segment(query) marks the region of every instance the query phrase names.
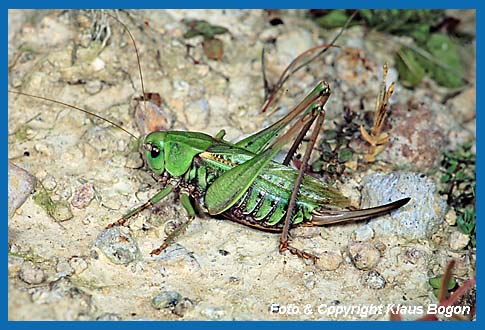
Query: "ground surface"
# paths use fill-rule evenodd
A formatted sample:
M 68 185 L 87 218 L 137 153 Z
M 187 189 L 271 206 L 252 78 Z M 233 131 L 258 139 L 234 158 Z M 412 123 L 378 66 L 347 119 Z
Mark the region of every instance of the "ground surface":
M 390 168 L 404 169 L 409 173 L 421 173 L 423 167 L 429 166 L 426 180 L 431 188 L 422 193 L 431 196 L 432 230 L 423 229 L 418 238 L 411 239 L 361 223 L 327 228 L 295 231 L 297 245 L 323 256 L 324 262 L 317 266 L 278 251 L 278 236 L 260 232 L 228 221 L 199 216 L 169 250 L 155 258 L 148 254 L 162 242 L 166 222 L 184 217 L 183 210 L 171 196 L 150 212 L 146 211 L 119 232 L 111 232 L 116 242 L 100 235 L 108 224 L 116 220 L 128 209 L 146 200 L 157 191 L 157 184 L 140 167 L 141 160 L 128 135 L 95 118 L 58 105 L 9 94 L 9 160 L 35 177 L 54 202 L 68 200 L 72 214 L 61 207 L 56 221 L 31 195 L 9 219 L 9 320 L 40 319 L 72 320 L 85 319 L 226 319 L 244 320 L 319 319 L 388 319 L 387 305 L 425 306 L 436 301 L 427 279 L 440 274 L 450 257 L 461 259 L 460 277 L 467 278 L 473 274 L 474 256 L 462 250 L 450 251 L 449 238 L 453 231 L 443 221 L 446 210 L 433 188 L 433 169 L 439 168 L 439 160 L 409 158 L 399 165 L 381 166 L 388 173 Z M 338 43 L 344 47 L 331 53 L 309 72 L 291 79 L 281 109 L 270 116 L 259 113 L 263 98 L 260 57 L 263 44 L 268 44 L 268 73 L 273 81 L 289 61 L 305 49 L 330 40 L 338 31 L 322 32 L 300 12 L 282 13 L 283 25 L 271 26 L 264 11 L 138 11 L 117 13 L 134 35 L 140 52 L 146 91 L 160 93 L 165 117 L 164 128 L 199 131 L 215 134 L 224 127 L 228 140 L 236 140 L 263 127 L 285 112 L 320 79 L 329 81 L 334 92 L 328 106 L 328 123 L 345 107 L 361 103 L 368 109 L 373 109 L 379 81 L 379 69 L 386 60 L 392 69 L 391 42 L 366 35 L 360 27 L 351 28 Z M 129 36 L 117 22 L 97 12 L 48 11 L 32 12 L 10 12 L 11 27 L 9 38 L 10 88 L 58 100 L 85 108 L 115 121 L 138 135 L 133 118 L 133 98 L 141 94 L 136 58 Z M 396 96 L 404 114 L 420 94 L 428 108 L 442 110 L 437 122 L 451 128 L 432 131 L 445 145 L 452 135 L 460 140 L 474 139 L 474 124 L 450 122 L 452 107 L 437 105 L 428 89 L 409 93 L 397 83 Z M 200 18 L 227 27 L 231 34 L 220 35 L 225 52 L 220 62 L 208 60 L 203 53 L 200 38 L 184 40 L 182 18 Z M 383 305 L 384 312 L 354 313 L 345 316 L 318 312 L 317 306 Z M 380 168 L 372 168 L 335 184 L 359 206 L 361 178 Z M 105 45 L 91 40 L 93 22 L 110 31 Z M 119 244 L 126 250 L 116 250 L 121 254 L 109 259 L 103 244 Z M 300 308 L 287 314 L 269 313 L 277 304 L 282 312 L 288 304 Z M 421 196 L 413 196 L 407 212 L 417 209 Z M 359 263 L 358 253 L 369 260 L 371 268 Z M 400 159 L 398 155 L 388 153 L 385 160 Z M 305 306 L 311 306 L 313 313 L 304 313 Z M 380 221 L 391 222 L 394 218 L 386 216 Z M 151 300 L 155 297 L 160 309 L 154 307 Z M 427 124 L 428 118 L 412 119 Z

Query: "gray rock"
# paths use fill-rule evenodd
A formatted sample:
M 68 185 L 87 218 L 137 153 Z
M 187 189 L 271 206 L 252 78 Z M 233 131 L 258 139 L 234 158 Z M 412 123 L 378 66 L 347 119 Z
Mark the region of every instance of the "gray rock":
M 180 300 L 179 300 L 174 308 L 173 313 L 181 317 L 183 317 L 185 314 L 186 313 L 194 308 L 194 302 L 188 298 L 184 298 Z
M 164 291 L 152 299 L 152 306 L 158 309 L 163 309 L 172 307 L 176 306 L 179 301 L 182 297 L 178 292 L 172 291 Z
M 38 284 L 42 283 L 45 279 L 45 274 L 43 270 L 35 266 L 31 263 L 29 262 L 25 262 L 22 266 L 19 275 L 20 279 L 29 284 Z
M 97 238 L 94 245 L 97 248 L 113 263 L 126 265 L 134 261 L 139 258 L 140 252 L 136 241 L 128 234 L 122 232 L 120 227 L 113 227 L 105 230 L 100 233 Z
M 409 240 L 430 237 L 434 232 L 439 224 L 443 222 L 444 214 L 446 206 L 446 202 L 440 199 L 435 195 L 436 187 L 435 183 L 424 175 L 411 172 L 395 172 L 390 174 L 374 173 L 367 176 L 362 180 L 362 207 L 368 207 L 375 206 L 391 202 L 406 197 L 410 197 L 411 201 L 407 204 L 399 209 L 394 211 L 388 216 L 384 216 L 371 220 L 369 224 L 376 233 L 381 236 L 388 236 L 397 235 L 405 238 Z
M 371 270 L 371 271 L 364 273 L 361 279 L 362 284 L 367 287 L 375 290 L 382 289 L 386 286 L 386 281 L 384 277 L 378 272 L 374 270 Z
M 14 164 L 10 162 L 8 164 L 8 215 L 10 219 L 12 217 L 16 209 L 20 207 L 34 190 L 36 181 L 35 177 L 28 172 Z

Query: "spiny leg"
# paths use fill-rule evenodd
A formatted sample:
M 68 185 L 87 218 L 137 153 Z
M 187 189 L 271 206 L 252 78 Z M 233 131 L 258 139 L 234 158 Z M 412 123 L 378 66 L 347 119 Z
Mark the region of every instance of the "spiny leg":
M 131 210 L 127 213 L 124 215 L 118 220 L 113 223 L 109 224 L 106 228 L 112 228 L 112 227 L 125 225 L 127 221 L 135 215 L 137 214 L 156 203 L 168 195 L 173 190 L 172 186 L 167 186 L 162 190 L 152 197 L 145 203 L 136 208 Z
M 290 198 L 283 228 L 280 240 L 279 251 L 283 252 L 287 250 L 291 253 L 305 259 L 313 259 L 314 262 L 319 258 L 314 255 L 295 248 L 289 245 L 289 239 L 288 235 L 290 227 L 292 221 L 293 211 L 296 205 L 297 197 L 310 156 L 325 118 L 325 112 L 323 109 L 323 103 L 327 101 L 324 99 L 318 109 L 314 110 L 317 120 L 306 149 L 302 161 L 302 165 L 299 170 Z
M 309 115 L 314 107 L 315 101 L 324 99 L 323 104 L 330 95 L 330 89 L 327 82 L 321 80 L 308 95 L 300 102 L 285 116 L 270 126 L 236 143 L 236 145 L 254 153 L 259 153 L 266 149 L 267 146 L 271 143 L 278 140 L 283 129 L 289 125 L 294 120 L 298 118 L 302 118 Z
M 159 248 L 153 250 L 150 254 L 151 256 L 158 255 L 164 250 L 171 244 L 175 241 L 175 239 L 187 229 L 189 225 L 195 218 L 196 213 L 194 207 L 193 207 L 188 193 L 180 193 L 180 200 L 182 205 L 188 214 L 188 220 L 177 227 L 167 236 L 162 244 Z
M 292 145 L 287 153 L 286 157 L 282 163 L 284 165 L 289 165 L 294 155 L 305 136 L 308 131 L 313 123 L 314 123 L 315 117 L 313 117 L 311 121 L 307 123 L 303 129 L 302 129 Z
M 310 122 L 308 122 L 300 132 L 290 148 L 282 164 L 285 165 L 289 165 L 297 149 L 303 140 L 306 134 L 315 120 L 316 116 L 313 116 Z M 328 88 L 327 94 L 322 94 L 319 98 L 317 103 L 313 103 L 309 108 L 308 112 L 313 113 L 320 113 L 323 109 L 324 104 L 326 103 L 330 95 L 330 89 Z

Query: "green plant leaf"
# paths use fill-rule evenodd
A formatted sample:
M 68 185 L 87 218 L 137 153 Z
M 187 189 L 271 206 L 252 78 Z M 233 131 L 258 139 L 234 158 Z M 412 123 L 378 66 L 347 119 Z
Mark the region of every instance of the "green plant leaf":
M 328 29 L 340 27 L 344 26 L 348 18 L 348 16 L 345 11 L 346 10 L 332 10 L 327 14 L 317 19 L 317 24 L 319 24 L 322 28 L 326 28 Z
M 457 217 L 457 225 L 460 230 L 465 234 L 469 235 L 473 233 L 475 229 L 476 223 L 476 216 L 475 211 L 469 208 L 464 209 L 464 213 Z
M 442 276 L 437 276 L 429 279 L 429 284 L 434 288 L 439 289 L 441 282 L 441 280 Z
M 337 159 L 339 163 L 344 163 L 352 159 L 353 153 L 352 149 L 348 148 L 344 148 L 344 149 L 339 150 Z
M 442 184 L 443 183 L 447 183 L 450 182 L 451 176 L 451 175 L 446 173 L 442 175 L 440 180 Z
M 400 76 L 400 82 L 404 85 L 408 87 L 414 87 L 418 85 L 422 80 L 425 75 L 425 71 L 418 60 L 417 61 L 417 56 L 414 51 L 406 48 L 401 48 L 397 53 L 395 58 L 396 66 Z
M 450 68 L 445 68 L 422 57 L 419 58 L 422 65 L 428 72 L 431 77 L 439 84 L 444 87 L 455 88 L 462 86 L 464 83 L 461 77 L 464 73 L 464 69 L 458 52 L 457 46 L 454 41 L 444 34 L 436 33 L 430 36 L 426 43 L 426 49 L 433 57 L 433 58 L 449 67 Z
M 190 29 L 182 36 L 187 39 L 197 36 L 202 36 L 206 39 L 210 39 L 219 34 L 223 34 L 229 31 L 228 29 L 222 26 L 212 25 L 208 22 L 204 20 L 184 20 L 183 23 Z

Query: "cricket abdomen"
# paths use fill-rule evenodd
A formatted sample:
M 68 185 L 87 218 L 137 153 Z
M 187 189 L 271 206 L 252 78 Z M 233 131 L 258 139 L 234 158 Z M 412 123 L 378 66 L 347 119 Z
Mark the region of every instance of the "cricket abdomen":
M 287 172 L 289 169 L 291 173 L 296 171 L 278 164 L 274 165 L 270 165 L 265 173 L 260 175 L 239 200 L 231 207 L 220 214 L 224 217 L 258 229 L 270 231 L 281 231 L 286 214 L 288 202 L 291 193 L 293 176 L 288 179 L 287 173 L 273 174 L 278 172 L 270 170 L 275 166 L 279 166 Z M 199 204 L 205 209 L 205 193 L 207 189 L 212 183 L 216 179 L 231 167 L 230 161 L 214 158 L 209 160 L 200 158 L 195 160 L 190 177 L 192 181 L 198 188 Z M 292 224 L 295 225 L 311 221 L 311 211 L 316 208 L 319 209 L 318 202 L 324 200 L 324 196 L 313 196 L 314 192 L 310 192 L 306 191 L 302 188 L 303 193 L 297 201 L 295 209 L 293 213 Z
M 237 204 L 221 214 L 229 219 L 260 229 L 270 231 L 281 231 L 284 219 L 286 215 L 287 207 L 287 200 L 279 198 L 252 185 Z M 297 208 L 302 206 L 297 204 Z

